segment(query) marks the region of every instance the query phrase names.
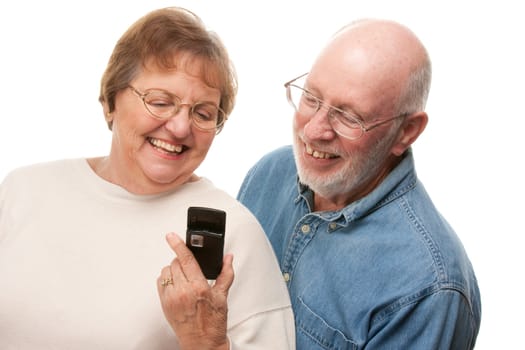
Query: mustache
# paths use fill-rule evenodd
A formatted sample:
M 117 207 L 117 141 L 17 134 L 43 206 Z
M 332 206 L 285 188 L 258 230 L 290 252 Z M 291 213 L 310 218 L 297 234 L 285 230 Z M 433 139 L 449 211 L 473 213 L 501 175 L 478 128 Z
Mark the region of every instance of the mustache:
M 302 131 L 296 133 L 296 142 L 304 146 L 308 146 L 314 150 L 337 155 L 345 154 L 347 153 L 338 146 L 333 144 L 333 141 L 325 141 L 319 140 L 315 141 L 311 141 L 307 139 Z

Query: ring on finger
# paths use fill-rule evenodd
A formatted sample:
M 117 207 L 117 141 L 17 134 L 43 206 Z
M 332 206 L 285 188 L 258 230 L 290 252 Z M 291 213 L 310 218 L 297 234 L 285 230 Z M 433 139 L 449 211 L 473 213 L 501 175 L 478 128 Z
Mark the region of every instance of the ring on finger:
M 170 276 L 170 278 L 162 279 L 161 284 L 161 286 L 165 287 L 171 284 L 172 286 L 173 284 L 173 280 Z

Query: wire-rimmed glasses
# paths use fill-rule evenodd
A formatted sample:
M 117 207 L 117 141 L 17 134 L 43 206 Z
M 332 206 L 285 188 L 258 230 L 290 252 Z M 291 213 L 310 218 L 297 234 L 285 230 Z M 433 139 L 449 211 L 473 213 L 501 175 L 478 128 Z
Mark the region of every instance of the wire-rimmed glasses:
M 178 113 L 182 106 L 190 106 L 189 116 L 193 124 L 199 129 L 205 131 L 211 131 L 220 132 L 226 120 L 226 114 L 221 108 L 210 102 L 198 102 L 194 104 L 183 103 L 179 97 L 167 91 L 159 89 L 150 89 L 143 93 L 132 86 L 128 85 L 131 90 L 142 100 L 147 111 L 155 118 L 161 120 L 166 120 L 171 118 Z
M 308 118 L 313 117 L 324 104 L 328 111 L 328 119 L 334 131 L 341 136 L 351 140 L 355 140 L 361 137 L 364 133 L 393 120 L 409 115 L 411 113 L 403 113 L 394 117 L 382 120 L 379 120 L 374 123 L 367 125 L 359 116 L 328 104 L 305 89 L 295 82 L 304 77 L 309 73 L 306 73 L 283 84 L 287 90 L 287 97 L 289 102 L 298 113 Z

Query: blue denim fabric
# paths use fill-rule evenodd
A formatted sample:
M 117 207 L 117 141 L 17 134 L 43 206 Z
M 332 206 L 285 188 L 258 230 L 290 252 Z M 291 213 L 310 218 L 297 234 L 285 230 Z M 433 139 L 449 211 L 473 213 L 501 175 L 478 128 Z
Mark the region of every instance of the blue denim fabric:
M 288 146 L 268 154 L 249 171 L 239 192 L 238 199 L 254 213 L 264 228 L 273 246 L 289 289 L 296 320 L 297 349 L 472 349 L 480 326 L 481 310 L 480 296 L 474 271 L 461 243 L 453 230 L 436 209 L 416 175 L 411 149 L 407 152 L 403 160 L 375 190 L 365 197 L 336 212 L 311 212 L 309 203 L 312 199 L 311 191 L 298 183 L 292 148 Z

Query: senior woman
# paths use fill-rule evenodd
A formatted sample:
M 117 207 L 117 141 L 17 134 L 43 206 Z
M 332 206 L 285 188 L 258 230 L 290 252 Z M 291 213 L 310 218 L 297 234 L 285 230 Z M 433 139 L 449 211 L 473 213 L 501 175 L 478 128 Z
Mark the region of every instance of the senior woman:
M 102 78 L 100 99 L 106 120 L 113 134 L 109 155 L 95 158 L 59 160 L 16 169 L 6 177 L 0 187 L 0 349 L 293 349 L 295 345 L 293 319 L 288 294 L 273 253 L 258 222 L 242 205 L 195 173 L 233 108 L 236 91 L 236 78 L 226 50 L 218 37 L 207 29 L 197 16 L 182 8 L 165 8 L 148 13 L 131 26 L 118 41 Z M 214 207 L 227 212 L 223 268 L 215 283 L 208 282 L 181 237 L 184 233 L 188 206 Z

